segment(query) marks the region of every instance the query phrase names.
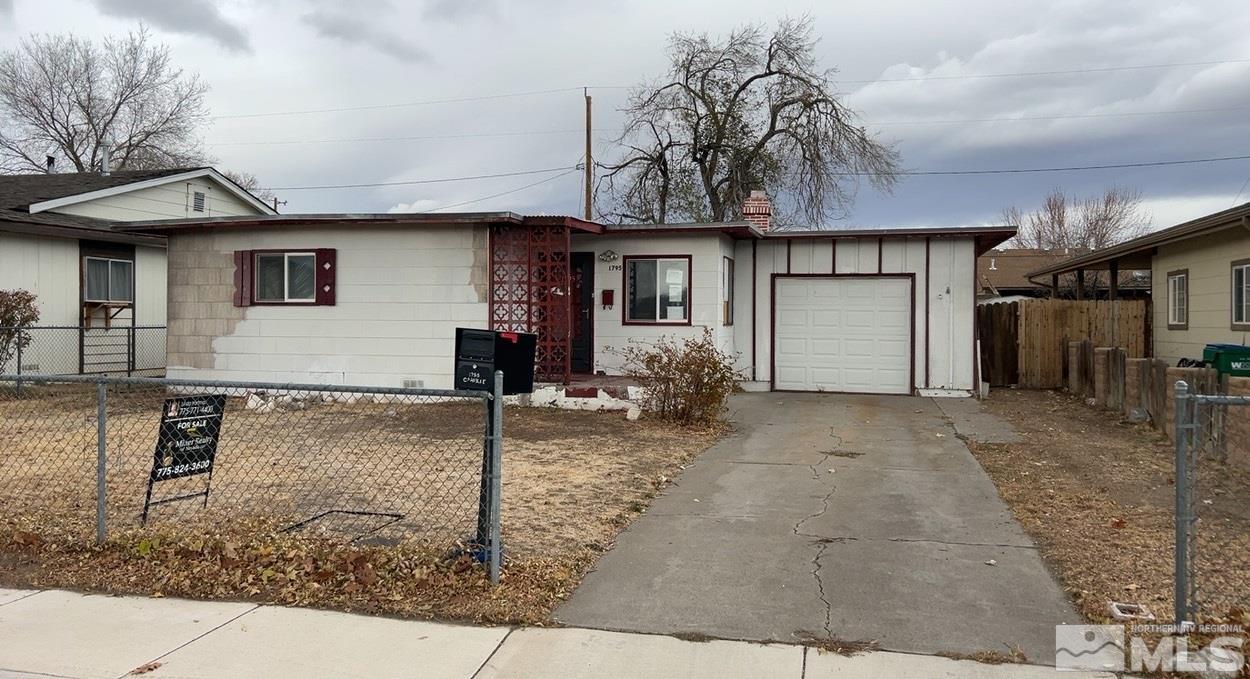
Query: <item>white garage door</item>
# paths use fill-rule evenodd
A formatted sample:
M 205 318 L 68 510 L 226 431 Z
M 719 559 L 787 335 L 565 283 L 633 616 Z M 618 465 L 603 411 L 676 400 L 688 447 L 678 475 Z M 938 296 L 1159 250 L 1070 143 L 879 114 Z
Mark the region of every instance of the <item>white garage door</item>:
M 775 280 L 774 351 L 775 389 L 786 390 L 906 394 L 911 392 L 910 376 L 911 356 L 911 279 L 873 277 L 805 278 L 779 278 Z

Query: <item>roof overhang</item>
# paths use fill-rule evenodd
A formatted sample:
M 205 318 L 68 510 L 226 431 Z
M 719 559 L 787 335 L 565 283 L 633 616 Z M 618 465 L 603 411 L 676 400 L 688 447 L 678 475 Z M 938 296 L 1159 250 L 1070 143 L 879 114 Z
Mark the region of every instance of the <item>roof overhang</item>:
M 210 178 L 233 195 L 266 215 L 276 215 L 274 208 L 258 198 L 213 168 L 206 167 L 180 173 L 62 197 L 31 204 L 27 210 L 31 213 L 36 213 L 144 189 L 200 178 Z
M 787 230 L 771 231 L 764 234 L 765 239 L 858 238 L 904 238 L 913 237 L 936 238 L 971 238 L 975 241 L 976 256 L 980 255 L 1015 236 L 1018 230 L 1013 226 L 971 226 L 967 227 L 921 227 L 866 229 Z
M 759 238 L 764 235 L 757 227 L 748 222 L 724 222 L 720 223 L 653 224 L 612 224 L 604 226 L 602 233 L 609 235 L 622 235 L 635 236 L 677 234 L 694 234 L 703 233 L 722 234 L 741 239 Z
M 166 239 L 161 236 L 119 232 L 110 230 L 91 228 L 82 228 L 65 225 L 58 225 L 15 220 L 0 217 L 0 232 L 68 239 L 124 243 L 161 248 L 166 248 Z
M 1233 228 L 1244 228 L 1250 231 L 1250 202 L 1229 209 L 1215 213 L 1105 248 L 1058 262 L 1031 272 L 1027 275 L 1030 280 L 1038 277 L 1058 275 L 1079 270 L 1107 270 L 1114 261 L 1120 270 L 1151 269 L 1154 251 L 1159 247 Z
M 470 213 L 374 213 L 354 214 L 340 213 L 318 214 L 278 214 L 255 216 L 214 217 L 199 219 L 175 219 L 119 223 L 113 227 L 124 232 L 165 234 L 186 231 L 217 229 L 237 229 L 290 228 L 351 225 L 356 226 L 433 226 L 496 224 L 510 224 L 522 226 L 566 226 L 574 230 L 599 233 L 604 227 L 597 223 L 566 216 L 525 216 L 510 212 L 474 212 Z

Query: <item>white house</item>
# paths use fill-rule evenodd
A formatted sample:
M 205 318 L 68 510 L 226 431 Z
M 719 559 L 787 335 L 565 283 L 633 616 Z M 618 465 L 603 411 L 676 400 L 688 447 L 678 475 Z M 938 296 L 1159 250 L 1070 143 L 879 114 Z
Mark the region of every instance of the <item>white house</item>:
M 664 335 L 690 338 L 710 329 L 722 347 L 737 354 L 745 381 L 759 389 L 950 395 L 969 395 L 977 382 L 974 346 L 975 257 L 1014 234 L 1006 227 L 814 231 L 770 231 L 768 200 L 761 195 L 745 208 L 749 221 L 712 224 L 606 225 L 568 217 L 527 217 L 509 213 L 263 216 L 129 224 L 127 233 L 167 235 L 170 261 L 169 375 L 179 377 L 438 387 L 451 385 L 454 330 L 457 326 L 530 331 L 539 334 L 538 373 L 547 380 L 567 381 L 571 375 L 620 372 L 622 346 Z
M 164 330 L 131 333 L 126 329 L 135 326 L 162 326 L 166 323 L 167 291 L 165 239 L 161 236 L 126 233 L 111 228 L 118 223 L 157 219 L 275 214 L 271 208 L 210 167 L 172 170 L 0 175 L 0 290 L 24 289 L 36 294 L 40 313 L 39 326 L 60 329 L 36 330 L 22 361 L 25 372 L 103 372 L 121 370 L 137 355 L 164 367 Z M 15 364 L 0 369 L 17 370 Z

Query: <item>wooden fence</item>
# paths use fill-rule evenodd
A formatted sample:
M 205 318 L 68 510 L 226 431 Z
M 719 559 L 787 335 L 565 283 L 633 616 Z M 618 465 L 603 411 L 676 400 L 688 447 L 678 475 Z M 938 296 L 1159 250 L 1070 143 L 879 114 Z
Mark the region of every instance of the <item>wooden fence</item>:
M 1096 347 L 1120 347 L 1128 358 L 1145 358 L 1149 350 L 1148 325 L 1149 306 L 1146 300 L 1094 301 L 1039 299 L 978 306 L 978 323 L 983 373 L 992 386 L 1016 385 L 1029 388 L 1056 388 L 1064 386 L 1067 373 L 1068 342 L 1086 340 Z

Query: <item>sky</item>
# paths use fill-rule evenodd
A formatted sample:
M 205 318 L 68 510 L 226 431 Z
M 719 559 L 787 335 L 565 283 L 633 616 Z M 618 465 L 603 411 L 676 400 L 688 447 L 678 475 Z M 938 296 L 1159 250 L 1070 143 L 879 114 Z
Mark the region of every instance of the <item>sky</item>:
M 1189 2 L 1093 0 L 1043 2 L 851 0 L 836 2 L 460 0 L 0 0 L 0 49 L 11 48 L 25 34 L 66 32 L 96 37 L 127 32 L 142 23 L 170 47 L 176 64 L 212 85 L 207 101 L 215 118 L 201 135 L 219 168 L 250 172 L 285 201 L 282 212 L 363 212 L 508 210 L 526 214 L 581 214 L 581 174 L 565 171 L 429 184 L 298 190 L 294 187 L 384 183 L 518 173 L 575 166 L 583 156 L 583 86 L 593 96 L 596 160 L 611 160 L 629 87 L 660 77 L 667 71 L 666 40 L 673 31 L 724 33 L 740 25 L 805 14 L 814 18 L 820 64 L 837 70 L 836 89 L 869 130 L 899 151 L 908 170 L 973 170 L 1116 164 L 1250 155 L 1250 3 L 1241 0 Z M 890 194 L 862 185 L 846 217 L 823 228 L 980 225 L 997 223 L 1006 206 L 1034 207 L 1054 187 L 1083 197 L 1117 184 L 1141 191 L 1154 228 L 1170 226 L 1250 199 L 1250 159 L 1204 164 L 1056 173 L 905 177 Z M 1075 70 L 1083 73 L 997 77 L 984 76 Z

